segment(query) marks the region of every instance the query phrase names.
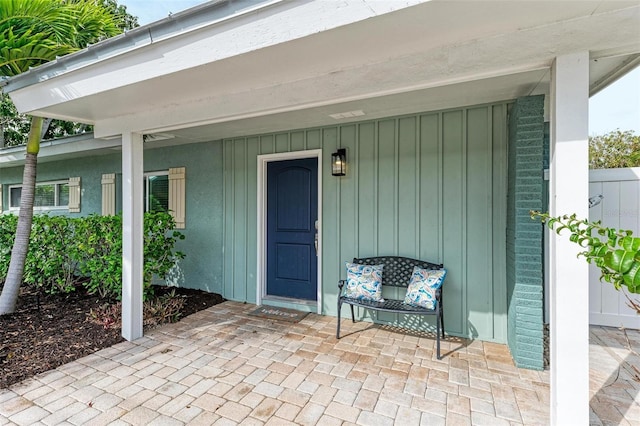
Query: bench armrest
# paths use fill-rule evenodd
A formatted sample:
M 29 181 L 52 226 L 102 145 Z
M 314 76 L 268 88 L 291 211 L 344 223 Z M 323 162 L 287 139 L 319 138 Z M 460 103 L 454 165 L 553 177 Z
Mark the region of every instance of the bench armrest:
M 338 281 L 338 287 L 339 289 L 338 296 L 339 298 L 342 294 L 343 288 L 346 283 L 346 280 L 342 279 Z

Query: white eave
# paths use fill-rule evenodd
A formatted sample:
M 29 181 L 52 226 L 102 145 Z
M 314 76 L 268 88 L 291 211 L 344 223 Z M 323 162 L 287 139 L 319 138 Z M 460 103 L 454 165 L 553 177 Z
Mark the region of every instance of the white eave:
M 42 141 L 40 145 L 40 152 L 38 156 L 38 162 L 43 163 L 74 158 L 81 156 L 83 152 L 91 151 L 93 155 L 113 154 L 121 151 L 121 138 L 115 138 L 108 140 L 96 139 L 92 132 L 77 135 L 48 140 Z M 0 148 L 0 169 L 24 165 L 26 154 L 26 145 L 8 147 Z
M 108 137 L 127 131 L 146 133 L 170 132 L 176 136 L 175 142 L 206 140 L 336 123 L 335 114 L 362 110 L 366 119 L 511 99 L 530 94 L 548 93 L 549 69 L 556 55 L 589 50 L 591 62 L 591 92 L 595 93 L 640 63 L 640 3 L 636 1 L 421 1 L 378 0 L 312 1 L 300 0 L 261 2 L 242 0 L 231 2 L 231 11 L 219 2 L 206 4 L 104 42 L 9 80 L 5 87 L 21 112 L 94 124 L 97 137 Z

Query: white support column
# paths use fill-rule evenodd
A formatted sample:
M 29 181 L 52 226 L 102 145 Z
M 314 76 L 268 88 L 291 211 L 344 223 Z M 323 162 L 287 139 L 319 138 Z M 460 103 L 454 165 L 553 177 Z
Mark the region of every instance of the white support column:
M 144 211 L 143 200 L 143 138 L 141 134 L 131 133 L 122 133 L 122 190 L 123 212 L 123 233 L 122 322 L 122 336 L 129 341 L 134 340 L 143 336 L 143 216 Z
M 582 258 L 576 258 L 580 246 L 569 241 L 568 233 L 558 236 L 554 233 L 550 235 L 550 345 L 551 425 L 583 425 L 589 423 L 589 326 L 588 322 L 589 290 L 588 263 Z M 551 87 L 551 151 L 550 174 L 550 211 L 552 216 L 576 213 L 579 218 L 588 218 L 588 146 L 589 52 L 581 52 L 574 54 L 557 57 L 552 68 Z

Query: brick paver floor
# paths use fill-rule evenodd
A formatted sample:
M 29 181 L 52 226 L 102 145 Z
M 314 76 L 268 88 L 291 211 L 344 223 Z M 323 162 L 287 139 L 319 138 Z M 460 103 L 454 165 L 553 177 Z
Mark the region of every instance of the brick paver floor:
M 443 343 L 443 360 L 435 358 L 435 340 L 431 337 L 367 323 L 344 322 L 344 338 L 335 340 L 335 318 L 311 314 L 297 324 L 268 320 L 246 315 L 255 305 L 225 302 L 172 324 L 155 329 L 139 340 L 119 344 L 0 391 L 0 424 L 35 425 L 128 425 L 264 425 L 394 425 L 490 425 L 549 424 L 549 371 L 540 372 L 516 368 L 505 345 L 448 337 Z M 629 351 L 620 330 L 592 327 L 592 355 L 602 360 L 603 369 L 592 370 L 592 419 L 594 424 L 632 424 L 631 419 L 639 419 L 639 383 L 634 381 L 632 367 L 617 367 L 623 359 L 637 364 L 637 355 Z M 632 342 L 639 343 L 639 332 L 629 332 Z

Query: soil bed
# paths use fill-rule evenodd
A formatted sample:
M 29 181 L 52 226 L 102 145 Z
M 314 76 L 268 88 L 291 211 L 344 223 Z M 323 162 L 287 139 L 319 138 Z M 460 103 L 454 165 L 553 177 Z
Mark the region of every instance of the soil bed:
M 88 320 L 90 310 L 103 305 L 104 301 L 83 291 L 77 291 L 67 295 L 40 295 L 39 306 L 36 293 L 23 292 L 20 297 L 16 313 L 10 315 L 0 316 L 0 389 L 4 388 L 40 373 L 54 368 L 102 349 L 123 341 L 119 327 L 105 329 L 102 325 Z M 185 300 L 181 318 L 224 301 L 220 295 L 191 289 L 171 288 L 178 295 L 184 296 Z M 167 292 L 166 288 L 159 287 L 154 293 L 159 296 Z

